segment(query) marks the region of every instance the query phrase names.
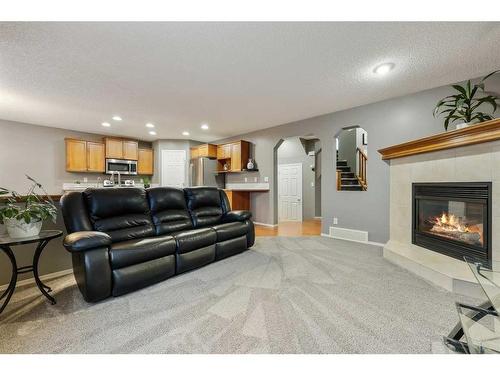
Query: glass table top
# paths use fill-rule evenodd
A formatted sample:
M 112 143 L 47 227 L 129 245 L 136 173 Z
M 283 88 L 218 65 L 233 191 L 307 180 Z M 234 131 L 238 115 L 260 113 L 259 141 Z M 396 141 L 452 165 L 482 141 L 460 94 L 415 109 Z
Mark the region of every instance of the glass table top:
M 48 240 L 59 237 L 64 233 L 59 230 L 42 230 L 37 236 L 21 238 L 13 238 L 6 236 L 0 238 L 0 246 L 10 246 L 26 244 L 37 242 L 44 240 Z

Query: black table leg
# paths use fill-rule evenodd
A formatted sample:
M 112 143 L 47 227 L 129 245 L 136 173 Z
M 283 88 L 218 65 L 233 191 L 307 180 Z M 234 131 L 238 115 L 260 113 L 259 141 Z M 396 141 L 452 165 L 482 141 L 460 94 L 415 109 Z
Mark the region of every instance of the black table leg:
M 42 251 L 49 241 L 47 240 L 42 240 L 38 245 L 35 251 L 33 261 L 33 272 L 35 281 L 39 289 L 44 296 L 50 301 L 52 305 L 56 304 L 56 300 L 47 293 L 51 291 L 51 288 L 47 286 L 40 280 L 38 270 L 38 265 L 40 256 Z
M 1 246 L 0 249 L 7 254 L 11 262 L 12 266 L 12 274 L 10 282 L 7 288 L 0 297 L 0 301 L 4 298 L 6 298 L 0 308 L 0 314 L 1 314 L 9 302 L 15 289 L 17 281 L 17 276 L 18 274 L 17 269 L 17 265 L 15 257 L 12 251 L 9 246 Z

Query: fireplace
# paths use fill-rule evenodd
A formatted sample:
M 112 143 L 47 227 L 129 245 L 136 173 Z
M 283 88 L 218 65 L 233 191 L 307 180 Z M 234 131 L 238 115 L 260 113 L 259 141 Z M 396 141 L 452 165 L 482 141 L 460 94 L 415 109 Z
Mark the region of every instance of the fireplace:
M 412 232 L 412 243 L 419 246 L 462 260 L 465 255 L 477 258 L 484 261 L 491 261 L 491 182 L 483 183 L 413 183 L 413 209 Z

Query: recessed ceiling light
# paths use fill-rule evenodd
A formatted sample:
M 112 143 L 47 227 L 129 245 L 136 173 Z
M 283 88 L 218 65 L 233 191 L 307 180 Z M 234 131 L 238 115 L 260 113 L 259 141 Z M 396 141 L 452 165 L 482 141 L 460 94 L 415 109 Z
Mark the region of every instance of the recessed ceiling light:
M 122 118 L 120 116 L 116 115 L 111 118 L 115 121 L 122 121 Z
M 148 128 L 154 128 L 155 126 L 155 125 L 151 123 L 147 123 L 145 126 Z
M 210 129 L 209 128 L 209 125 L 205 123 L 206 124 L 203 124 L 201 125 L 201 129 L 206 130 Z
M 191 134 L 187 131 L 183 131 L 182 134 L 182 135 L 186 136 L 189 136 Z
M 391 71 L 395 66 L 395 64 L 391 62 L 389 63 L 385 63 L 381 64 L 374 68 L 374 73 L 378 75 L 384 75 Z
M 149 134 L 151 135 L 155 135 L 158 134 L 154 131 L 149 131 Z
M 105 127 L 109 127 L 112 125 L 108 122 L 103 122 L 101 125 Z

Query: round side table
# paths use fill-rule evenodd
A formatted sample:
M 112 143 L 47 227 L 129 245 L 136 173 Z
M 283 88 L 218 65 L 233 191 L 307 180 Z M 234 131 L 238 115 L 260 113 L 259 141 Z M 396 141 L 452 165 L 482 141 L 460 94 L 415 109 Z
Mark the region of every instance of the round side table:
M 0 237 L 0 248 L 10 259 L 12 266 L 12 274 L 10 282 L 7 288 L 0 297 L 0 301 L 5 298 L 3 303 L 0 308 L 0 314 L 1 314 L 9 302 L 15 289 L 17 282 L 18 274 L 33 272 L 35 281 L 40 291 L 53 305 L 57 301 L 48 293 L 52 290 L 40 280 L 38 272 L 38 265 L 40 256 L 44 248 L 52 239 L 60 237 L 63 232 L 59 230 L 45 230 L 40 232 L 38 236 L 23 238 Z M 17 264 L 15 255 L 11 247 L 21 245 L 30 244 L 35 242 L 37 245 L 34 253 L 32 265 L 18 267 Z

